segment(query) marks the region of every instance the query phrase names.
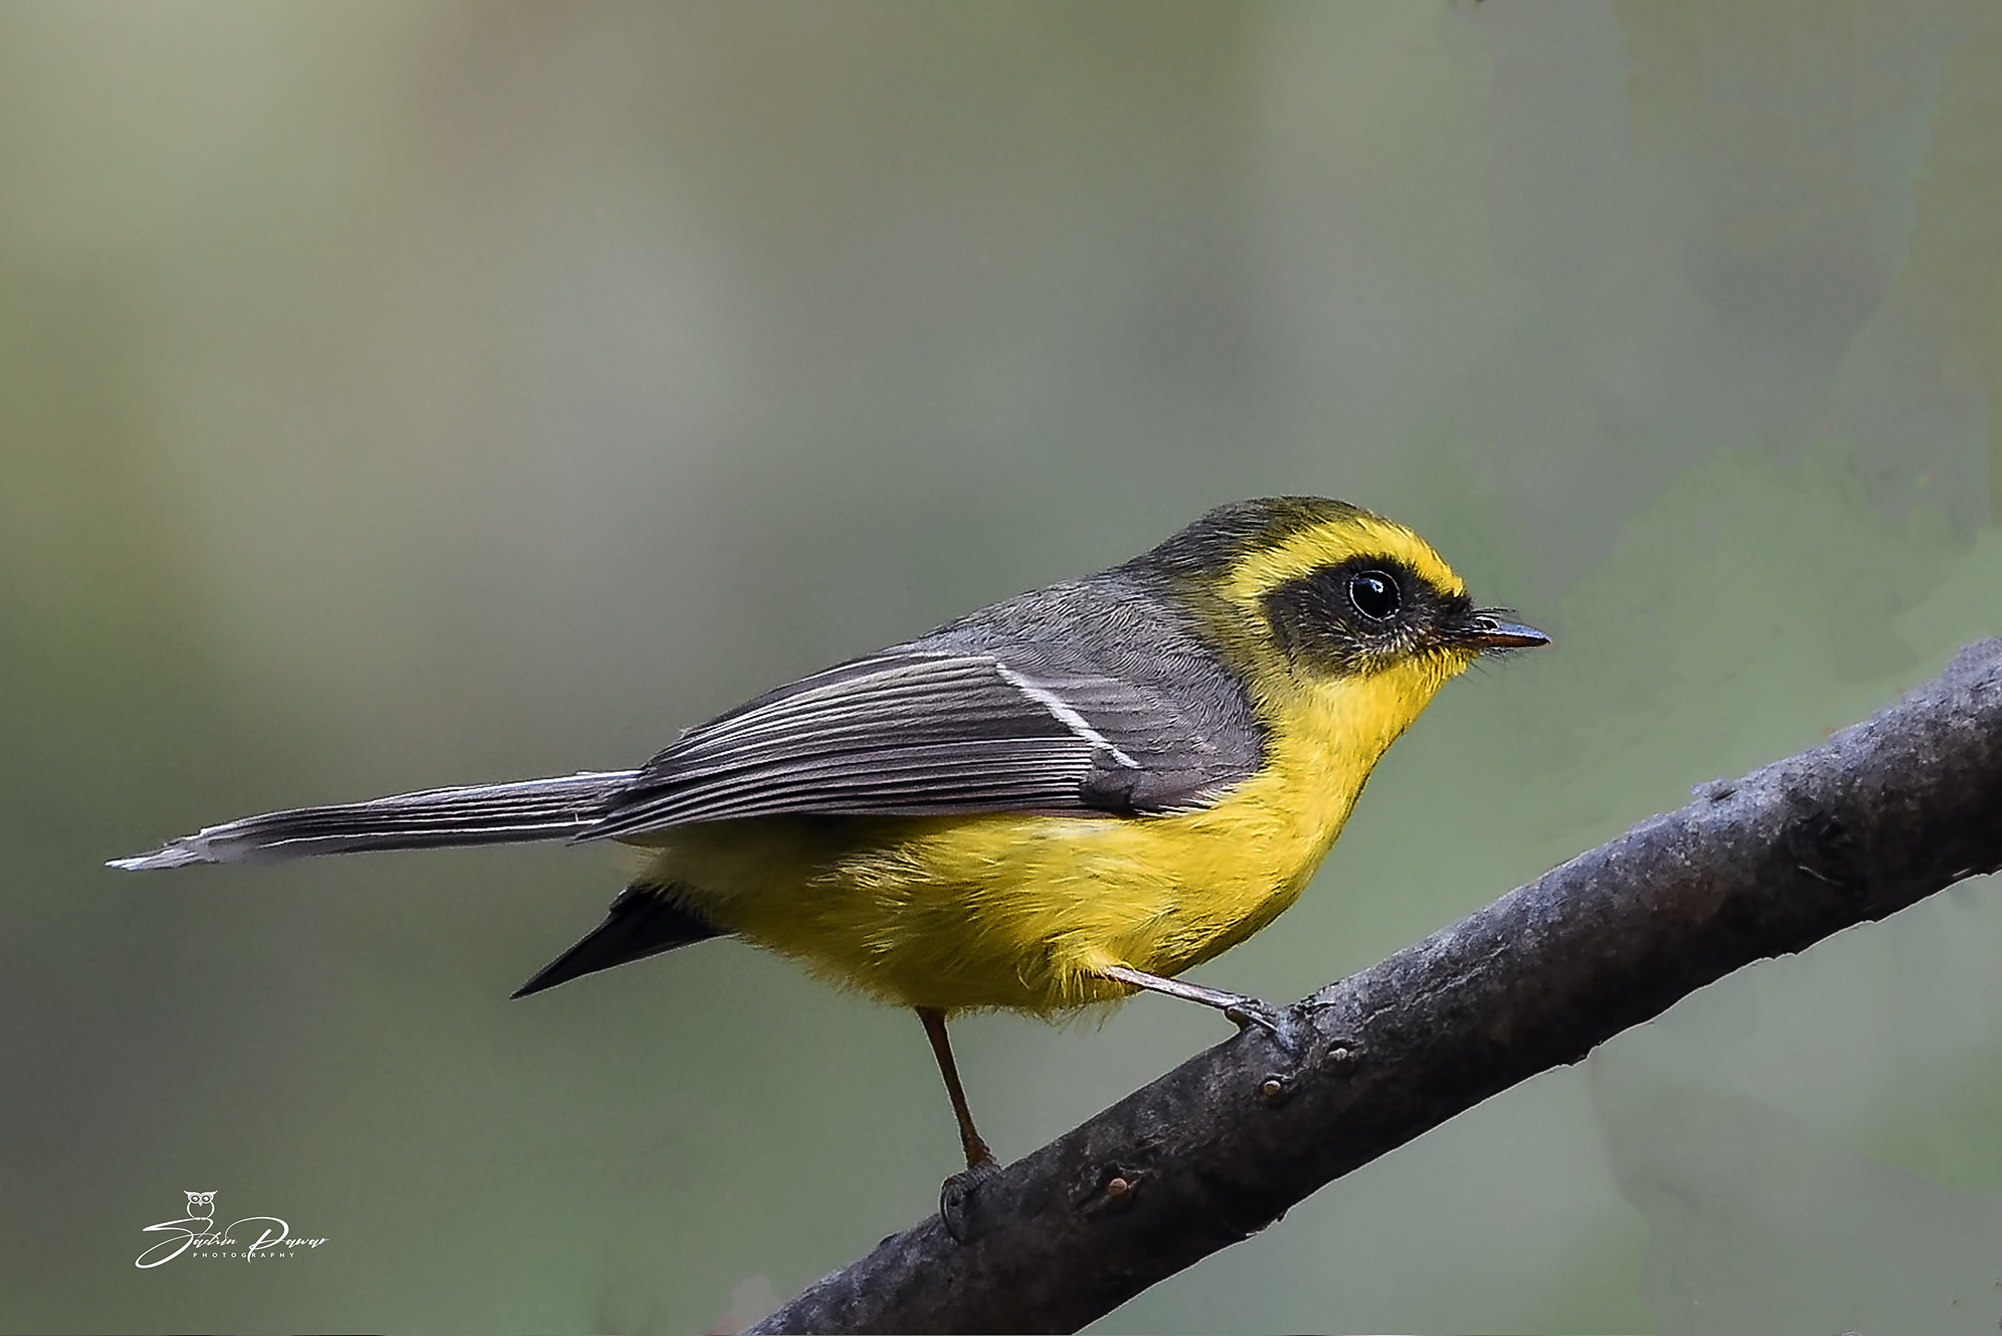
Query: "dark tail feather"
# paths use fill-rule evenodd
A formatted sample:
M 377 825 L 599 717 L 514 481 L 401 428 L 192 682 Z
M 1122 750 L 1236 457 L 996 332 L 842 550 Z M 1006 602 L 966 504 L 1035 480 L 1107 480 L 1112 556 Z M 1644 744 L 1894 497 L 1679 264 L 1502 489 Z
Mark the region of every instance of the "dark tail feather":
M 722 934 L 716 927 L 675 904 L 656 888 L 635 885 L 627 887 L 612 903 L 603 922 L 539 972 L 511 996 L 520 998 L 588 974 Z
M 110 861 L 109 866 L 126 870 L 147 870 L 210 863 L 258 863 L 345 852 L 531 842 L 571 838 L 603 817 L 607 801 L 633 781 L 637 771 L 612 771 L 498 784 L 429 790 L 349 804 L 302 808 L 250 817 L 203 830 L 142 855 Z

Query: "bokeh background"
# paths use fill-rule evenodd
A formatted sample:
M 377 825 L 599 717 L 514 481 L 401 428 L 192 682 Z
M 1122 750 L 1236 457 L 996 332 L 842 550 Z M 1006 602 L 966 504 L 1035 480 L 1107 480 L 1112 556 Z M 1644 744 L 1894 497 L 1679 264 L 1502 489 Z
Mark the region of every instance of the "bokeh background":
M 2002 8 L 1982 0 L 1418 0 L 1386 5 L 23 3 L 0 7 L 0 1111 L 0 1328 L 699 1332 L 734 1326 L 930 1210 L 957 1144 L 918 1025 L 720 942 L 514 1003 L 507 993 L 597 919 L 624 871 L 614 849 L 475 850 L 126 877 L 101 862 L 242 812 L 442 784 L 625 765 L 742 696 L 1027 587 L 1124 559 L 1219 501 L 1279 491 L 1339 495 L 1411 522 L 1474 584 L 1558 641 L 1455 683 L 1385 763 L 1318 883 L 1284 921 L 1199 976 L 1284 1001 L 1375 960 L 1643 817 L 1880 708 L 2002 620 Z M 1995 1331 L 2002 1305 L 2002 891 L 1992 878 L 1729 980 L 1330 1187 L 1267 1232 L 1134 1300 L 1100 1330 Z M 1096 1025 L 976 1017 L 956 1031 L 976 1110 L 1004 1157 L 1022 1154 L 1228 1031 L 1199 1009 L 1141 999 Z M 192 1190 L 217 1190 L 218 1220 L 269 1213 L 327 1244 L 297 1259 L 132 1264 Z

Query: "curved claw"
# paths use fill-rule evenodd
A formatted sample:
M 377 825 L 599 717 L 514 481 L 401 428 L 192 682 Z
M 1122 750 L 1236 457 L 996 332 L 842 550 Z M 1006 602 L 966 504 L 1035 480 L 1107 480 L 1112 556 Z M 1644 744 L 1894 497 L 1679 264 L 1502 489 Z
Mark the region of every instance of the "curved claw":
M 1001 1172 L 1000 1163 L 990 1158 L 970 1165 L 967 1169 L 944 1180 L 940 1190 L 939 1214 L 948 1233 L 958 1244 L 965 1245 L 971 1241 L 973 1233 L 970 1212 L 975 1194 L 981 1185 Z
M 1237 1002 L 1223 1009 L 1224 1016 L 1237 1025 L 1241 1031 L 1255 1026 L 1263 1028 L 1276 1038 L 1280 1036 L 1281 1030 L 1278 1011 L 1257 998 L 1241 997 Z

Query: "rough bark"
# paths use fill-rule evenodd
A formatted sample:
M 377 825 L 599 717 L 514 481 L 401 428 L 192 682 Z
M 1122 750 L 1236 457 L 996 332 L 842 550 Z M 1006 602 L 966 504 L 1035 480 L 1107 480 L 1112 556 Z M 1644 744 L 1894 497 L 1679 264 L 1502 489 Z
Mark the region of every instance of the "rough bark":
M 1847 926 L 1882 918 L 1966 877 L 2002 869 L 2002 639 L 1964 649 L 1940 678 L 1818 747 L 1731 782 L 1705 784 L 1686 808 L 1650 819 L 1408 949 L 1285 1010 L 1276 1035 L 1256 1026 L 1195 1058 L 964 1194 L 950 1230 L 934 1215 L 812 1286 L 752 1331 L 1071 1331 L 1215 1250 L 1256 1234 L 1313 1191 L 1531 1075 L 1568 1062 L 1706 984 L 1759 959 L 1799 950 Z

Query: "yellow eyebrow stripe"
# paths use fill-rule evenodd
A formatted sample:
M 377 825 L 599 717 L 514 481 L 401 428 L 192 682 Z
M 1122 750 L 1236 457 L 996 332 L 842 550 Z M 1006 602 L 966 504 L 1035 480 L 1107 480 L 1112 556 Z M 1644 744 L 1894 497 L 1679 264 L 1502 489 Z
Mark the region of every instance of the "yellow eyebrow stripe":
M 1365 513 L 1340 526 L 1323 525 L 1301 532 L 1273 546 L 1248 552 L 1239 559 L 1224 583 L 1223 592 L 1232 601 L 1247 607 L 1255 605 L 1266 593 L 1291 580 L 1366 552 L 1400 559 L 1428 583 L 1449 596 L 1465 596 L 1464 583 L 1421 537 L 1401 525 Z

